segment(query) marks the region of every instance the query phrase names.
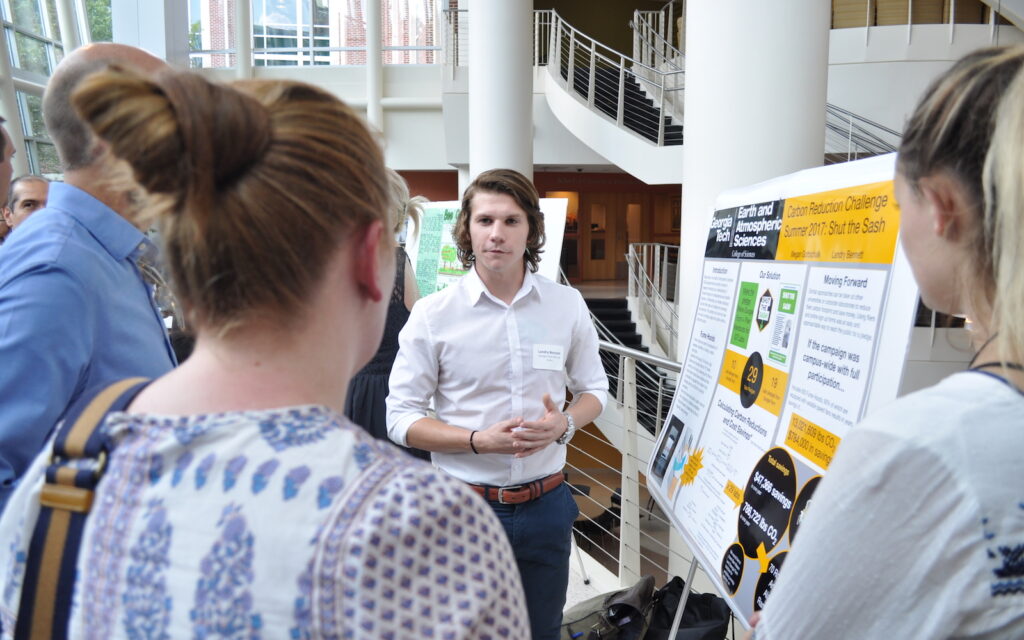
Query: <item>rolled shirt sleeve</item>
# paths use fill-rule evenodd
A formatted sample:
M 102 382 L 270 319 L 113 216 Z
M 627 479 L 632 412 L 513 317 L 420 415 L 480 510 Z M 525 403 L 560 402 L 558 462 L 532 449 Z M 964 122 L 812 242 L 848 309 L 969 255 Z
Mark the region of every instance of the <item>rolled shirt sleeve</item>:
M 428 324 L 425 317 L 425 305 L 415 304 L 406 324 L 399 335 L 399 350 L 389 378 L 389 394 L 386 401 L 386 416 L 388 436 L 395 443 L 407 446 L 407 434 L 412 424 L 428 415 L 431 400 L 437 387 L 439 358 L 435 351 Z

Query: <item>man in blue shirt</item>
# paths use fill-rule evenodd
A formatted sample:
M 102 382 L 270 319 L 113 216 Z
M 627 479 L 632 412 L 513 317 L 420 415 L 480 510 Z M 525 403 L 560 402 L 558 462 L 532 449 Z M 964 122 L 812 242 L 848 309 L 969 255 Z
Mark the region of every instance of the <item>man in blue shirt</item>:
M 138 266 L 139 258 L 151 258 L 155 247 L 127 217 L 131 209 L 132 195 L 111 185 L 101 147 L 74 112 L 69 99 L 76 84 L 85 76 L 113 64 L 154 74 L 167 65 L 139 49 L 105 42 L 81 48 L 65 57 L 50 80 L 43 101 L 43 116 L 64 168 L 65 182 L 51 184 L 47 207 L 33 214 L 11 234 L 0 249 L 0 391 L 4 399 L 0 406 L 0 511 L 17 482 L 71 404 L 80 394 L 99 384 L 133 376 L 158 377 L 176 364 L 160 314 Z

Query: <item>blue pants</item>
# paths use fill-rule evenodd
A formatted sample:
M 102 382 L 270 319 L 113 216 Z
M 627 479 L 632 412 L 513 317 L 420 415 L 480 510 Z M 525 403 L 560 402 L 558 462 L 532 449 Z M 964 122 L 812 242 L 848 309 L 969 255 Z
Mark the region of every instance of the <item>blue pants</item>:
M 522 579 L 530 621 L 533 640 L 555 640 L 559 638 L 562 613 L 566 598 L 571 547 L 572 525 L 579 512 L 567 484 L 563 483 L 557 488 L 535 500 L 516 505 L 511 505 L 489 502 L 504 527 L 513 550 Z

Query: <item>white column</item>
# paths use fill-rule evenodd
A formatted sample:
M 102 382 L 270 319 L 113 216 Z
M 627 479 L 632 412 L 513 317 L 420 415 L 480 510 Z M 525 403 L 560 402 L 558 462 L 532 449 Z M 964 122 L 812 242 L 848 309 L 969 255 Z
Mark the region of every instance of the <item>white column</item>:
M 703 254 L 715 199 L 721 191 L 822 164 L 824 153 L 824 131 L 830 14 L 830 4 L 819 0 L 791 0 L 783 9 L 779 4 L 736 0 L 692 0 L 686 4 L 686 79 L 684 124 L 683 205 L 681 226 L 679 359 L 684 360 L 699 287 Z M 683 573 L 687 567 L 671 566 L 673 573 Z
M 113 41 L 142 48 L 163 59 L 173 66 L 183 69 L 189 66 L 189 44 L 188 3 L 175 0 L 111 0 Z
M 366 0 L 365 4 L 366 34 L 366 90 L 367 108 L 366 112 L 368 124 L 377 130 L 383 132 L 383 109 L 381 100 L 383 95 L 382 30 L 382 13 L 381 0 Z
M 471 183 L 472 182 L 472 178 L 469 167 L 465 165 L 460 165 L 457 167 L 458 173 L 458 195 L 456 199 L 461 200 L 462 196 Z
M 247 79 L 252 77 L 252 52 L 253 34 L 251 14 L 251 0 L 235 0 L 235 9 L 234 13 L 235 27 L 236 73 L 240 79 Z
M 81 44 L 88 44 L 92 42 L 91 32 L 89 24 L 85 0 L 72 0 L 74 5 L 74 15 L 77 22 L 79 35 Z
M 60 31 L 62 44 L 64 48 L 65 55 L 80 46 L 82 42 L 78 32 L 78 25 L 75 19 L 75 10 L 72 0 L 57 0 L 56 4 L 57 18 L 58 24 Z
M 473 178 L 483 171 L 495 168 L 513 168 L 532 179 L 533 172 L 532 73 L 532 0 L 469 0 L 469 141 L 470 173 Z

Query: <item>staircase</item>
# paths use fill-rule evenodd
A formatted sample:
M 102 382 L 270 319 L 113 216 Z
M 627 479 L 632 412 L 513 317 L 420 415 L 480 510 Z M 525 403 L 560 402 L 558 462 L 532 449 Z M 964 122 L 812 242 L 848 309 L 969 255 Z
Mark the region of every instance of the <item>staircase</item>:
M 641 336 L 636 332 L 636 324 L 632 321 L 626 298 L 589 298 L 584 300 L 591 312 L 615 338 L 617 342 L 627 347 L 638 350 L 649 351 L 642 343 Z
M 683 130 L 684 55 L 671 44 L 672 9 L 664 19 L 652 21 L 652 15 L 659 12 L 638 11 L 630 23 L 634 33 L 634 50 L 632 58 L 608 48 L 568 24 L 553 10 L 538 10 L 536 22 L 539 26 L 535 49 L 546 48 L 546 55 L 537 57 L 537 63 L 546 66 L 545 97 L 551 110 L 567 129 L 596 152 L 629 173 L 649 184 L 673 184 L 681 181 Z M 825 163 L 843 162 L 895 151 L 902 134 L 830 104 L 826 108 Z
M 637 407 L 637 423 L 653 435 L 656 431 L 659 421 L 663 421 L 670 408 L 674 389 L 669 378 L 665 372 L 647 363 L 637 362 L 636 367 Z M 637 332 L 625 299 L 590 298 L 585 300 L 604 339 L 639 351 L 649 352 L 648 346 L 643 345 L 641 337 Z M 619 359 L 602 351 L 602 361 L 609 378 L 609 394 L 617 397 L 620 378 Z
M 593 107 L 613 119 L 617 119 L 618 109 L 620 79 L 623 87 L 623 126 L 656 145 L 659 140 L 659 118 L 664 119 L 663 146 L 677 146 L 683 144 L 683 126 L 675 123 L 672 117 L 655 106 L 655 101 L 648 97 L 635 77 L 631 75 L 620 74 L 619 70 L 611 68 L 594 69 L 594 92 Z M 571 85 L 574 92 L 585 101 L 590 100 L 590 69 L 575 67 L 573 71 L 573 81 Z M 560 72 L 564 81 L 568 79 L 568 65 L 563 61 Z

